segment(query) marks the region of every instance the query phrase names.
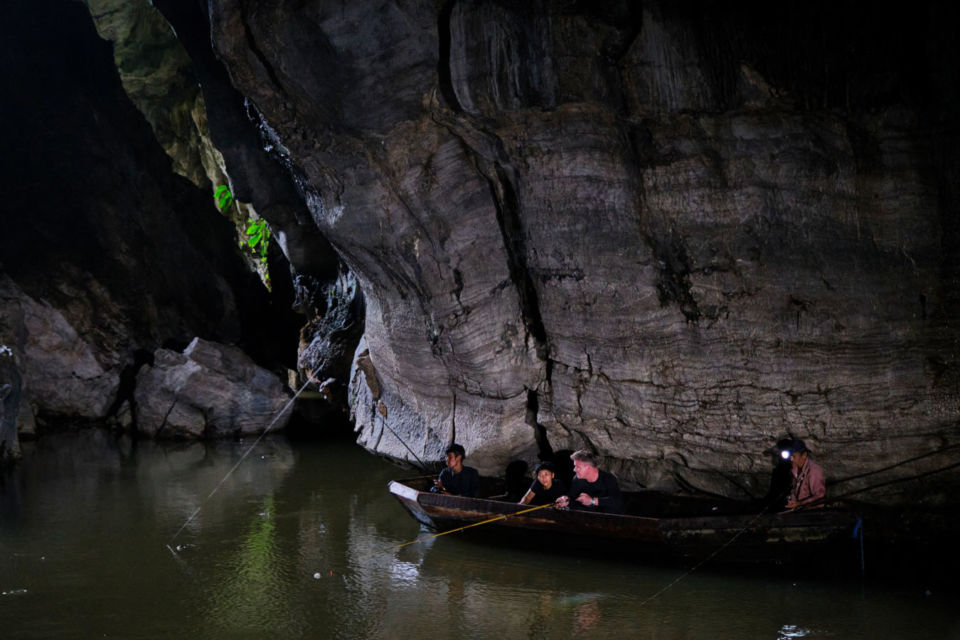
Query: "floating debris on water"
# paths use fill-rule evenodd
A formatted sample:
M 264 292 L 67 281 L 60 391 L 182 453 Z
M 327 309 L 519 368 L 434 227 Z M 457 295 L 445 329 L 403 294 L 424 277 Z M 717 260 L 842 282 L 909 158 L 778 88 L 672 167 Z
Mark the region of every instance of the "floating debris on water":
M 812 631 L 793 625 L 784 625 L 779 631 L 778 640 L 789 640 L 793 638 L 801 638 L 809 635 Z
M 0 596 L 13 595 L 20 595 L 25 594 L 29 591 L 24 588 L 22 589 L 14 589 L 7 591 L 0 591 Z

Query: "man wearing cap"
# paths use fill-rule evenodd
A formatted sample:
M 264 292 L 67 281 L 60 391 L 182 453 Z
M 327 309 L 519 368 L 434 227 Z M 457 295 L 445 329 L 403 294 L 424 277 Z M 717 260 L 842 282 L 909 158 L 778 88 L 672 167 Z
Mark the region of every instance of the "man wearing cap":
M 553 503 L 561 496 L 566 495 L 566 488 L 561 480 L 555 478 L 555 468 L 551 462 L 542 462 L 535 469 L 536 478 L 519 502 L 521 504 L 543 505 Z
M 578 450 L 571 455 L 575 476 L 571 483 L 571 488 L 568 496 L 561 496 L 557 501 L 558 506 L 565 507 L 573 501 L 577 503 L 575 507 L 593 511 L 618 514 L 622 513 L 622 497 L 617 479 L 611 473 L 598 469 L 596 465 L 596 459 L 591 452 L 584 450 Z
M 442 470 L 431 491 L 452 495 L 458 495 L 470 497 L 476 497 L 479 486 L 479 474 L 475 468 L 464 465 L 465 450 L 462 445 L 454 443 L 448 447 L 445 453 L 447 467 Z
M 784 449 L 783 456 L 789 459 L 792 466 L 793 484 L 786 505 L 787 510 L 794 510 L 820 506 L 825 499 L 826 491 L 824 473 L 821 467 L 811 459 L 803 441 L 798 439 L 793 441 L 788 449 Z

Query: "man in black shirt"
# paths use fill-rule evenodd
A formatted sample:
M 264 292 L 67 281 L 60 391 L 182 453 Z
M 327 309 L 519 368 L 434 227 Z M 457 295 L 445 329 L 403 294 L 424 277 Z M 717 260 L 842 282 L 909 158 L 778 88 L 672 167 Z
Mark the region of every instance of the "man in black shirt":
M 433 491 L 451 495 L 458 495 L 470 497 L 476 497 L 479 486 L 479 475 L 476 469 L 464 465 L 465 450 L 460 444 L 453 444 L 445 451 L 447 468 L 443 469 L 435 483 Z
M 565 507 L 573 501 L 575 507 L 600 512 L 617 514 L 622 513 L 622 498 L 618 482 L 614 476 L 608 472 L 598 469 L 596 465 L 596 459 L 593 454 L 585 450 L 579 450 L 570 455 L 573 461 L 575 476 L 571 484 L 571 488 L 568 496 L 561 496 L 557 501 L 558 506 Z

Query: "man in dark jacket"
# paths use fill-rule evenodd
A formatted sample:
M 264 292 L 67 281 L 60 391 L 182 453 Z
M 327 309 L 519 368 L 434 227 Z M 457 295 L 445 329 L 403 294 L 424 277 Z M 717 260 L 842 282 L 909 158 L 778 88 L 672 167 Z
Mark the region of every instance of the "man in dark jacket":
M 585 450 L 578 450 L 571 455 L 575 476 L 571 483 L 571 487 L 568 496 L 561 496 L 557 501 L 558 506 L 565 507 L 573 501 L 576 508 L 615 514 L 622 513 L 622 497 L 617 479 L 610 473 L 597 468 L 596 459 L 593 454 Z
M 460 444 L 453 444 L 445 451 L 447 468 L 443 469 L 435 483 L 433 491 L 453 495 L 458 495 L 470 497 L 476 497 L 479 486 L 479 474 L 475 468 L 463 465 L 465 450 Z

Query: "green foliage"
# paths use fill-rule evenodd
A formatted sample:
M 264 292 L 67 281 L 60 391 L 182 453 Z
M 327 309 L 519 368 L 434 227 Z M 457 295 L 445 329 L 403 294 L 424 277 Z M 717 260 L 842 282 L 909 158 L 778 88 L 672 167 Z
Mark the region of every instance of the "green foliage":
M 267 260 L 267 251 L 271 234 L 270 229 L 265 220 L 262 218 L 255 220 L 248 218 L 248 226 L 246 230 L 247 240 L 247 244 L 254 252 L 259 254 L 260 260 L 262 264 L 266 264 Z
M 261 218 L 256 219 L 248 218 L 245 232 L 247 245 L 259 259 L 261 266 L 261 276 L 268 289 L 270 288 L 270 280 L 267 268 L 267 253 L 271 235 L 271 231 L 265 220 Z M 216 187 L 214 194 L 216 205 L 220 211 L 224 211 L 234 204 L 234 197 L 228 185 L 223 184 Z
M 231 206 L 234 200 L 234 196 L 227 185 L 219 185 L 215 190 L 214 195 L 217 206 L 220 211 L 224 211 Z

